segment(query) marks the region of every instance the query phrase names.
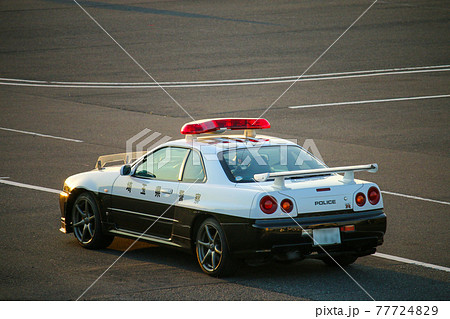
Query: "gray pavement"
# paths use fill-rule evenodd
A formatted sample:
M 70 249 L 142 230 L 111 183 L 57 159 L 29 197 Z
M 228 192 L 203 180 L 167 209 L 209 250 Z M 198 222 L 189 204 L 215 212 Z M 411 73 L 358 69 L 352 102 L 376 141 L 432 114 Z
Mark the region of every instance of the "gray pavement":
M 279 99 L 292 82 L 249 83 L 277 77 L 300 76 L 372 3 L 364 0 L 326 1 L 137 1 L 78 1 L 155 80 L 163 82 L 219 81 L 217 86 L 204 85 L 160 88 L 126 88 L 126 83 L 152 83 L 151 79 L 71 0 L 25 0 L 0 2 L 0 160 L 0 176 L 19 183 L 61 189 L 64 179 L 70 175 L 92 168 L 98 156 L 125 151 L 125 141 L 145 128 L 177 139 L 182 125 L 193 118 L 264 115 L 273 126 L 266 134 L 295 139 L 302 145 L 305 139 L 313 139 L 328 166 L 379 163 L 378 174 L 362 174 L 357 176 L 377 182 L 382 190 L 449 203 L 449 97 L 449 42 L 450 7 L 446 1 L 379 1 L 351 28 Z M 369 300 L 368 296 L 341 270 L 328 267 L 317 261 L 306 261 L 285 265 L 274 263 L 255 267 L 244 266 L 232 278 L 214 279 L 202 274 L 193 257 L 174 250 L 140 242 L 113 266 L 82 298 L 88 300 Z M 59 232 L 58 195 L 0 183 L 0 300 L 75 300 L 111 265 L 130 244 L 130 240 L 116 239 L 107 250 L 91 251 L 80 248 L 73 237 Z M 378 252 L 450 268 L 448 204 L 383 194 L 389 224 L 385 242 Z M 449 272 L 369 256 L 360 259 L 347 270 L 376 300 L 449 300 Z M 291 109 L 295 106 L 388 99 L 400 99 L 396 101 Z M 77 142 L 27 134 L 3 129 L 11 129 L 81 140 Z M 91 87 L 98 82 L 114 83 L 116 88 Z M 231 85 L 227 80 L 248 79 Z M 414 68 L 435 67 L 417 72 Z M 344 73 L 341 77 L 322 75 Z

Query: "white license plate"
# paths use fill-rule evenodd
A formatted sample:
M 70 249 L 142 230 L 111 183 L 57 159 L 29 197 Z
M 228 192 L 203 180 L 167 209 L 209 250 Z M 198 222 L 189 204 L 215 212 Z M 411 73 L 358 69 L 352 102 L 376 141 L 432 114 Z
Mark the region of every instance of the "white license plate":
M 339 228 L 335 228 L 313 229 L 313 234 L 314 246 L 321 245 L 327 245 L 340 244 L 341 242 L 340 232 Z

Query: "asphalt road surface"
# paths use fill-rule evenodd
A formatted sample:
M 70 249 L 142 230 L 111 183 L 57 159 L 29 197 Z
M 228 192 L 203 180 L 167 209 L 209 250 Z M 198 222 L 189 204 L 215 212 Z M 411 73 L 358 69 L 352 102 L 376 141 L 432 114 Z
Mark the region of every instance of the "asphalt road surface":
M 0 300 L 75 300 L 82 296 L 81 300 L 371 300 L 368 294 L 376 300 L 448 300 L 450 296 L 449 219 L 450 143 L 449 136 L 450 6 L 448 1 L 405 0 L 368 1 L 364 0 L 320 1 L 218 1 L 130 1 L 118 0 L 78 1 L 82 8 L 70 0 L 25 0 L 0 2 L 0 177 L 15 184 L 0 182 Z M 93 168 L 98 155 L 124 152 L 127 140 L 146 128 L 173 138 L 180 138 L 181 125 L 194 119 L 235 116 L 256 118 L 263 115 L 273 126 L 266 134 L 299 140 L 300 145 L 311 138 L 328 166 L 379 163 L 378 174 L 358 174 L 360 178 L 375 181 L 383 191 L 388 227 L 384 245 L 377 250 L 390 259 L 373 256 L 361 258 L 346 270 L 355 280 L 342 271 L 314 260 L 285 264 L 273 263 L 257 266 L 243 266 L 233 277 L 222 279 L 211 278 L 201 273 L 193 256 L 148 243 L 139 243 L 118 259 L 132 242 L 116 238 L 108 249 L 93 251 L 80 248 L 73 236 L 60 233 L 58 196 L 53 190 L 60 190 L 67 176 Z M 426 264 L 411 264 L 396 257 Z

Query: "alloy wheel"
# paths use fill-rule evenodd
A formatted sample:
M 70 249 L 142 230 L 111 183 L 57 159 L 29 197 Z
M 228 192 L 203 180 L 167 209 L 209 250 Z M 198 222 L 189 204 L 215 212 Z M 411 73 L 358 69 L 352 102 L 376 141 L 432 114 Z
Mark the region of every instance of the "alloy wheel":
M 199 234 L 199 238 L 197 240 L 197 249 L 198 259 L 204 269 L 208 272 L 213 272 L 217 270 L 221 264 L 223 255 L 221 238 L 219 232 L 217 228 L 210 224 L 204 224 Z
M 93 205 L 87 197 L 81 197 L 76 201 L 74 205 L 73 218 L 73 229 L 76 237 L 80 243 L 85 245 L 90 243 L 94 237 L 95 233 L 95 213 Z

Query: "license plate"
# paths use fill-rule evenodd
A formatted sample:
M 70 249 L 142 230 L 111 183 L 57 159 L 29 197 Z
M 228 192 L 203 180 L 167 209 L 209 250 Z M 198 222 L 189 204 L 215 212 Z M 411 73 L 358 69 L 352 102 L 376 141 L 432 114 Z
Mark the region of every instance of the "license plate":
M 335 228 L 313 229 L 313 234 L 314 246 L 321 245 L 328 245 L 339 244 L 341 243 L 340 232 L 339 228 Z

